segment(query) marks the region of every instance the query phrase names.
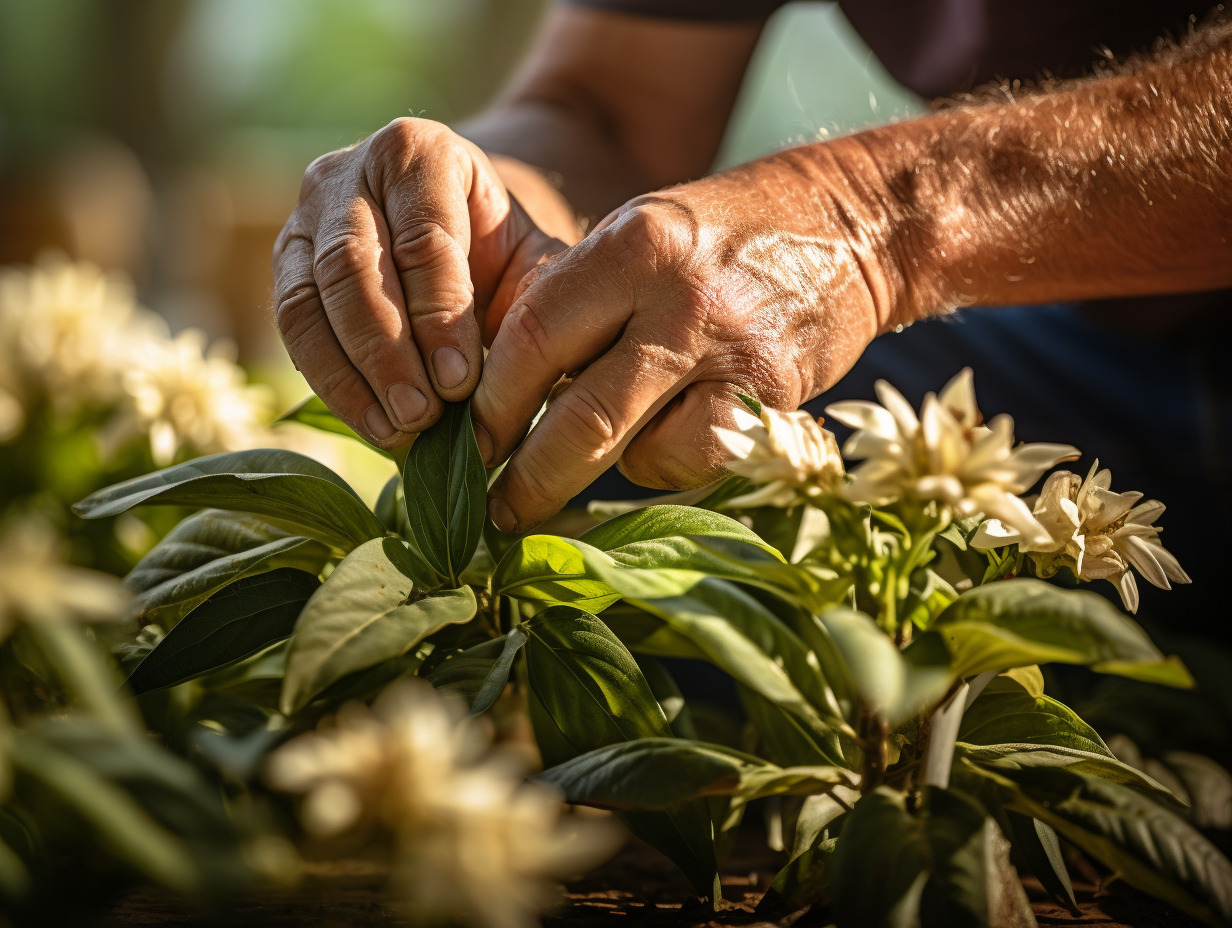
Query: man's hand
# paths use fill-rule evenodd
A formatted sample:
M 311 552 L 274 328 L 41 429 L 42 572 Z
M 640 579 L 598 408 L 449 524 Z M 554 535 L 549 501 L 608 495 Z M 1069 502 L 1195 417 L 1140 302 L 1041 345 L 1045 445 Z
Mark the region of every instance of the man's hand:
M 899 273 L 880 231 L 886 222 L 852 196 L 852 179 L 834 162 L 788 152 L 742 168 L 631 201 L 610 216 L 582 242 L 534 272 L 522 286 L 495 339 L 472 406 L 482 455 L 493 466 L 517 450 L 491 493 L 489 511 L 498 527 L 508 531 L 525 529 L 546 518 L 617 460 L 632 480 L 669 489 L 696 486 L 718 475 L 723 459 L 710 426 L 728 424 L 737 389 L 779 409 L 791 410 L 836 382 L 878 332 L 897 322 Z M 560 376 L 579 371 L 528 436 L 527 428 Z
M 274 249 L 274 316 L 291 358 L 320 397 L 355 431 L 385 449 L 403 445 L 440 416 L 443 402 L 467 398 L 478 383 L 482 364 L 481 334 L 494 332 L 519 280 L 544 257 L 566 247 L 539 229 L 509 194 L 489 159 L 473 144 L 436 122 L 406 118 L 397 120 L 356 146 L 320 157 L 306 171 L 298 205 L 279 236 Z

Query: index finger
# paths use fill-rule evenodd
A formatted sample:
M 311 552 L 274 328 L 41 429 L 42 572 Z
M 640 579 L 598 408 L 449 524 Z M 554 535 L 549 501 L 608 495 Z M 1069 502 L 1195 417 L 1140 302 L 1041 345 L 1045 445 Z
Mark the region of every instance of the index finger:
M 566 503 L 617 461 L 626 445 L 649 420 L 687 384 L 694 365 L 677 353 L 646 343 L 632 326 L 614 346 L 579 375 L 551 404 L 510 460 L 489 493 L 489 515 L 498 528 L 507 532 L 522 531 L 558 512 Z

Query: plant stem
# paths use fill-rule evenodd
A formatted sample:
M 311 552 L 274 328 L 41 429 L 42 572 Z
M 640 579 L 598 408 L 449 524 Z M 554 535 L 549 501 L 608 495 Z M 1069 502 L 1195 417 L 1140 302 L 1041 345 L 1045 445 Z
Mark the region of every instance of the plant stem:
M 863 763 L 860 786 L 861 793 L 869 793 L 884 781 L 887 764 L 888 727 L 884 718 L 878 714 L 863 707 L 861 714 L 859 728 L 859 741 L 863 755 Z

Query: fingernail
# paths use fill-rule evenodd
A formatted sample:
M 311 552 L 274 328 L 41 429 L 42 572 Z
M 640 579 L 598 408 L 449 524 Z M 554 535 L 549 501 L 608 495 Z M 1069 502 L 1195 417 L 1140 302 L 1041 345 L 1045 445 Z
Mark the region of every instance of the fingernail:
M 474 423 L 474 431 L 478 450 L 485 466 L 492 467 L 493 446 L 490 435 L 484 427 L 478 423 Z
M 450 389 L 459 385 L 466 379 L 469 367 L 465 357 L 458 349 L 451 346 L 443 346 L 434 350 L 431 357 L 431 361 L 436 381 L 441 388 Z
M 421 418 L 428 409 L 428 401 L 425 395 L 418 389 L 406 383 L 396 383 L 387 389 L 386 397 L 390 408 L 401 424 L 405 427 Z
M 378 405 L 373 405 L 364 413 L 364 423 L 370 434 L 378 441 L 384 441 L 392 437 L 396 430 L 383 409 Z
M 489 500 L 488 509 L 489 516 L 497 528 L 503 532 L 511 533 L 516 530 L 517 525 L 515 516 L 503 500 L 494 497 Z

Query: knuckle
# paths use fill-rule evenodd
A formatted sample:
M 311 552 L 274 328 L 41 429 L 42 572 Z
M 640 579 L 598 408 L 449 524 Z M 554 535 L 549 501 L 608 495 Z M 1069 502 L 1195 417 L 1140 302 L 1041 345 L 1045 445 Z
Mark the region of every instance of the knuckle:
M 339 150 L 326 153 L 313 160 L 306 169 L 301 185 L 299 198 L 301 202 L 309 198 L 322 186 L 329 182 L 336 174 L 340 166 L 346 159 L 348 154 L 348 150 Z
M 313 274 L 321 293 L 325 295 L 354 285 L 367 268 L 368 259 L 360 242 L 352 235 L 342 235 L 318 248 L 313 259 Z
M 559 428 L 558 437 L 569 450 L 580 459 L 593 463 L 605 456 L 614 448 L 619 439 L 613 412 L 598 394 L 582 384 L 576 382 L 558 397 L 551 406 L 557 410 Z
M 430 220 L 421 220 L 399 230 L 391 245 L 391 255 L 397 267 L 408 269 L 436 269 L 454 262 L 458 246 L 455 241 L 441 225 Z
M 292 339 L 296 330 L 302 327 L 305 321 L 311 322 L 316 315 L 314 311 L 319 297 L 317 286 L 309 281 L 286 288 L 282 288 L 276 296 L 273 315 L 276 326 L 285 339 Z
M 384 334 L 367 334 L 360 336 L 345 347 L 348 355 L 356 366 L 361 370 L 376 370 L 382 358 L 386 353 L 391 342 Z
M 370 160 L 404 166 L 424 151 L 431 151 L 452 136 L 452 132 L 440 122 L 414 117 L 398 117 L 372 135 L 367 143 Z
M 509 341 L 511 349 L 516 355 L 544 362 L 550 355 L 550 338 L 542 319 L 531 305 L 523 302 L 515 305 L 506 316 L 501 325 L 501 335 Z
M 314 386 L 319 393 L 327 397 L 336 397 L 348 395 L 359 390 L 365 385 L 359 374 L 349 365 L 345 365 L 331 371 L 320 379 Z
M 659 262 L 676 262 L 693 251 L 696 244 L 696 223 L 684 207 L 678 207 L 661 197 L 650 196 L 633 199 L 625 208 L 625 212 L 610 228 L 617 242 L 638 253 L 644 253 L 655 258 Z

